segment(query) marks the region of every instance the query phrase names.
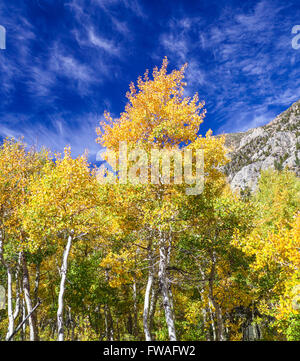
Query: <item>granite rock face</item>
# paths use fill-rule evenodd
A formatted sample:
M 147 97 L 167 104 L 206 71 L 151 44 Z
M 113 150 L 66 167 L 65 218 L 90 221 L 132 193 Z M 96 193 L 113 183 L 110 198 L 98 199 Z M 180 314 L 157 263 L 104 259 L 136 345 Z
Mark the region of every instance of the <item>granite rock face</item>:
M 226 134 L 226 140 L 225 144 L 229 151 L 229 158 L 232 160 L 224 167 L 229 181 L 233 189 L 243 189 L 247 187 L 255 191 L 261 170 L 272 168 L 281 170 L 287 167 L 292 170 L 300 177 L 300 99 L 288 109 L 265 126 L 259 127 L 243 132 Z

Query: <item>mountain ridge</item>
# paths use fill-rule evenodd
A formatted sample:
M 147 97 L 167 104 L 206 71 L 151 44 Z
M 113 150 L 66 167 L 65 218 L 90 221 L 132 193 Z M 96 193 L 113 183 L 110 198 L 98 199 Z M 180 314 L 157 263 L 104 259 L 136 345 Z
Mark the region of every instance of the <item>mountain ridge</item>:
M 270 168 L 281 170 L 287 167 L 300 176 L 300 100 L 298 100 L 287 109 L 276 117 L 266 125 L 250 129 L 244 132 L 232 133 L 225 134 L 225 145 L 229 151 L 228 155 L 231 161 L 223 168 L 233 189 L 243 189 L 247 187 L 252 190 L 256 189 L 258 178 L 259 180 L 260 171 Z

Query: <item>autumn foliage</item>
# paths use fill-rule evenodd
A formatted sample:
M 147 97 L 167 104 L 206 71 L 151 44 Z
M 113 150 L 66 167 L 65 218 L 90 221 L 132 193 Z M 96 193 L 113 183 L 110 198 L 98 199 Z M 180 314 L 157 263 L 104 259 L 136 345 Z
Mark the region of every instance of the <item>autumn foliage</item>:
M 124 184 L 118 181 L 112 184 L 99 181 L 99 177 L 107 177 L 108 170 L 101 173 L 88 162 L 86 154 L 73 159 L 70 148 L 66 147 L 63 154 L 53 154 L 49 151 L 30 148 L 20 139 L 4 139 L 0 149 L 0 282 L 7 290 L 6 308 L 0 311 L 0 339 L 31 340 L 238 340 L 254 339 L 275 340 L 300 340 L 299 294 L 300 236 L 300 180 L 287 169 L 280 172 L 271 169 L 262 173 L 256 191 L 248 198 L 230 189 L 222 168 L 228 161 L 223 137 L 215 137 L 210 130 L 204 137 L 200 134 L 206 111 L 197 94 L 192 97 L 185 97 L 184 74 L 186 67 L 167 73 L 168 61 L 164 59 L 161 67 L 153 70 L 152 76 L 147 72 L 130 86 L 124 111 L 116 120 L 107 112 L 97 131 L 97 143 L 109 150 L 117 151 L 120 143 L 126 141 L 130 150 L 139 145 L 149 156 L 152 148 L 173 150 L 185 147 L 194 151 L 201 149 L 204 153 L 204 187 L 201 194 L 187 195 L 182 184 L 165 184 L 160 181 L 156 184 Z

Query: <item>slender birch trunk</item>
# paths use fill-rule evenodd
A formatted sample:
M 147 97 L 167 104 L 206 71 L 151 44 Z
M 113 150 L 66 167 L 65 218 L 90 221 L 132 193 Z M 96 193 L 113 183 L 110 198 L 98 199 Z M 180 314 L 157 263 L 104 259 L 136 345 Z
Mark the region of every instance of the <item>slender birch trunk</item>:
M 7 262 L 5 262 L 3 255 L 3 249 L 4 233 L 2 229 L 0 229 L 0 260 L 4 267 L 5 267 L 7 274 L 7 299 L 8 319 L 9 323 L 8 324 L 8 330 L 6 335 L 6 339 L 7 341 L 12 334 L 13 334 L 14 330 L 14 321 L 12 293 L 12 272 L 11 268 Z
M 167 260 L 166 267 L 168 267 L 170 263 L 171 254 L 172 236 L 171 231 L 169 231 L 168 238 L 168 245 L 166 250 L 167 256 Z M 170 305 L 173 320 L 175 320 L 174 308 L 173 299 L 173 295 L 171 285 L 168 278 L 167 277 L 168 282 L 168 286 Z M 166 276 L 168 277 L 168 275 Z
M 150 298 L 151 290 L 153 282 L 153 276 L 154 278 L 153 271 L 152 253 L 150 250 L 148 253 L 148 261 L 149 267 L 148 280 L 145 293 L 144 302 L 143 320 L 143 324 L 145 336 L 145 340 L 147 341 L 151 341 L 151 332 L 149 318 Z
M 30 336 L 30 341 L 38 341 L 39 339 L 37 323 L 36 312 L 32 312 L 33 309 L 32 302 L 30 294 L 30 283 L 28 270 L 26 260 L 25 254 L 23 252 L 22 256 L 23 276 L 23 288 L 26 305 L 28 314 L 31 314 L 28 320 L 29 324 Z
M 6 336 L 6 340 L 9 340 L 11 336 L 15 330 L 14 322 L 18 316 L 19 315 L 20 307 L 20 299 L 19 278 L 19 274 L 20 268 L 19 270 L 20 262 L 20 253 L 19 256 L 19 260 L 18 264 L 16 268 L 15 276 L 16 284 L 16 295 L 15 304 L 15 308 L 13 311 L 13 301 L 12 284 L 13 280 L 12 279 L 12 274 L 11 267 L 7 265 L 8 285 L 8 314 L 9 322 L 8 331 Z
M 14 321 L 13 306 L 12 287 L 12 272 L 10 267 L 8 265 L 7 268 L 7 297 L 8 317 L 9 322 L 8 327 L 8 331 L 6 336 L 6 340 L 8 340 L 13 333 L 14 331 Z
M 63 319 L 64 301 L 65 285 L 67 273 L 68 263 L 68 259 L 72 243 L 72 237 L 68 235 L 68 240 L 63 254 L 63 258 L 61 268 L 60 270 L 61 276 L 60 288 L 58 300 L 57 320 L 58 336 L 58 341 L 63 341 L 64 339 L 64 321 Z
M 221 308 L 217 302 L 215 302 L 215 306 L 214 306 L 216 310 L 217 323 L 218 327 L 218 337 L 220 341 L 224 341 L 226 340 L 224 332 L 225 332 L 223 319 L 222 312 Z
M 71 340 L 74 341 L 74 334 L 75 322 L 72 315 L 72 311 L 71 307 L 68 306 L 68 319 L 71 331 Z M 69 331 L 68 329 L 68 336 L 70 332 Z
M 211 303 L 209 300 L 209 311 L 211 322 L 212 331 L 213 335 L 213 340 L 216 341 L 217 339 L 216 329 L 215 324 L 214 315 L 212 309 Z
M 34 297 L 34 302 L 32 303 L 37 304 L 38 300 L 38 294 L 40 279 L 40 264 L 39 262 L 36 266 L 36 273 L 35 278 L 34 293 L 33 291 Z
M 19 314 L 20 310 L 20 295 L 19 278 L 19 268 L 18 266 L 15 274 L 16 286 L 16 294 L 15 309 L 13 315 L 14 320 L 16 320 Z
M 149 323 L 150 333 L 152 329 L 153 331 L 154 321 L 154 316 L 155 314 L 158 297 L 158 288 L 156 285 L 155 279 L 154 279 L 152 287 L 152 291 L 150 304 L 149 317 Z M 154 269 L 153 272 L 154 274 Z
M 108 323 L 107 308 L 105 304 L 104 308 L 104 312 L 105 326 L 105 330 L 106 340 L 109 341 L 109 327 Z
M 204 333 L 206 328 L 208 316 L 209 311 L 208 308 L 202 308 L 203 322 L 203 331 Z M 204 301 L 204 298 L 202 294 L 204 293 L 204 286 L 201 290 L 199 286 L 197 286 L 198 291 L 200 296 L 200 300 L 203 301 Z M 209 341 L 211 340 L 210 329 L 208 329 L 206 333 L 206 340 Z M 205 277 L 204 273 L 200 267 L 199 268 L 200 272 L 202 277 L 204 281 Z
M 21 308 L 22 312 L 22 322 L 23 322 L 21 334 L 21 339 L 23 342 L 26 338 L 26 322 L 24 322 L 24 321 L 26 317 L 26 311 L 25 304 L 24 300 L 22 300 L 22 304 Z
M 10 337 L 8 340 L 9 341 L 11 341 L 12 340 L 14 335 L 18 333 L 17 332 L 21 329 L 23 325 L 27 320 L 40 304 L 41 302 L 39 301 L 32 310 L 31 314 L 28 314 L 25 318 L 16 328 L 14 332 Z
M 168 250 L 169 252 L 168 246 L 165 241 L 165 239 L 162 234 L 160 231 L 161 235 L 159 247 L 159 253 L 160 257 L 159 262 L 159 269 L 158 276 L 160 288 L 163 300 L 163 304 L 164 308 L 166 321 L 168 329 L 169 337 L 170 341 L 176 341 L 176 335 L 174 317 L 172 307 L 172 303 L 170 297 L 169 284 L 167 274 L 167 264 Z
M 203 323 L 204 325 L 203 329 L 204 331 L 206 326 L 207 320 L 207 311 L 204 307 L 202 310 L 203 319 Z M 207 334 L 206 339 L 207 337 L 207 341 L 210 341 L 210 333 L 208 330 Z
M 11 266 L 7 265 L 6 266 L 7 270 L 8 286 L 8 294 L 7 298 L 8 310 L 8 320 L 9 318 L 8 330 L 6 336 L 6 340 L 10 340 L 11 336 L 14 332 L 15 328 L 14 323 L 19 314 L 20 306 L 20 294 L 18 284 L 19 276 L 18 278 L 19 272 L 19 268 L 17 267 L 15 276 L 16 278 L 16 294 L 15 309 L 13 309 L 13 301 L 12 282 L 13 282 Z
M 216 319 L 217 324 L 216 335 L 216 340 L 219 341 L 224 341 L 225 339 L 224 330 L 224 326 L 221 308 L 214 295 L 213 289 L 213 285 L 215 277 L 215 264 L 216 266 L 215 257 L 213 253 L 212 253 L 211 257 L 212 261 L 212 265 L 209 280 L 209 298 L 212 304 L 215 309 Z

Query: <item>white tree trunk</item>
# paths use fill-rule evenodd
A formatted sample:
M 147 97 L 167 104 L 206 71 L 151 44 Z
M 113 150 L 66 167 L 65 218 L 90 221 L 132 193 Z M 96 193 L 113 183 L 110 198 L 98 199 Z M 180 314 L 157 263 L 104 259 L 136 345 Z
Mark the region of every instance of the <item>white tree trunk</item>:
M 150 265 L 149 269 L 148 280 L 145 293 L 144 302 L 143 321 L 144 330 L 145 336 L 145 340 L 147 341 L 151 341 L 151 334 L 149 326 L 149 315 L 150 299 L 150 295 L 153 282 L 153 274 L 152 265 Z
M 13 334 L 15 329 L 14 324 L 15 319 L 18 317 L 20 308 L 20 299 L 19 278 L 19 263 L 17 267 L 15 276 L 16 280 L 16 293 L 15 310 L 13 310 L 13 301 L 12 282 L 13 282 L 12 278 L 12 274 L 11 267 L 10 266 L 6 264 L 7 273 L 8 279 L 8 317 L 9 321 L 8 330 L 6 337 L 6 340 L 10 340 L 10 338 L 12 339 L 11 335 Z M 19 255 L 19 259 L 20 261 L 20 257 Z
M 149 323 L 150 333 L 153 328 L 155 312 L 156 311 L 156 307 L 158 296 L 158 287 L 156 287 L 155 281 L 154 279 L 152 286 L 152 290 L 149 313 Z M 153 269 L 153 273 L 154 275 L 154 271 Z
M 0 258 L 1 262 L 6 269 L 7 275 L 7 298 L 8 318 L 9 323 L 8 326 L 8 330 L 6 335 L 6 339 L 7 341 L 12 334 L 13 334 L 14 330 L 14 317 L 12 295 L 12 272 L 10 267 L 5 261 L 3 255 L 3 241 L 4 235 L 3 237 L 3 233 L 0 229 Z
M 40 279 L 40 264 L 39 262 L 36 266 L 36 271 L 35 280 L 34 289 L 33 296 L 34 294 L 34 299 L 33 303 L 36 304 L 37 304 L 38 300 L 38 294 Z
M 14 316 L 13 312 L 12 287 L 12 273 L 10 267 L 7 267 L 7 280 L 8 278 L 7 285 L 7 296 L 8 314 L 8 318 L 9 322 L 8 327 L 8 331 L 6 336 L 6 340 L 8 340 L 13 333 L 14 331 Z
M 174 318 L 173 316 L 172 303 L 170 299 L 169 284 L 167 276 L 167 264 L 168 246 L 165 241 L 164 237 L 161 237 L 160 241 L 159 250 L 160 257 L 159 264 L 159 268 L 158 277 L 163 300 L 163 304 L 164 308 L 166 321 L 168 329 L 169 337 L 170 341 L 176 341 L 176 335 Z
M 30 333 L 30 341 L 37 341 L 38 339 L 38 332 L 37 327 L 36 316 L 34 312 L 32 313 L 33 308 L 32 303 L 30 292 L 30 283 L 27 265 L 25 256 L 23 253 L 22 257 L 23 271 L 23 288 L 25 301 L 28 315 L 30 314 L 30 316 L 28 320 Z
M 61 276 L 60 288 L 59 293 L 58 302 L 57 319 L 58 337 L 58 341 L 63 341 L 64 339 L 64 323 L 63 318 L 64 302 L 65 284 L 66 280 L 68 263 L 68 259 L 72 243 L 72 237 L 70 236 L 69 235 L 68 240 L 63 255 L 62 265 L 60 270 Z
M 210 317 L 212 330 L 213 334 L 213 340 L 215 341 L 217 340 L 216 329 L 215 325 L 214 316 L 212 309 L 212 305 L 210 301 L 209 302 L 209 310 L 210 314 L 209 312 Z
M 16 284 L 16 299 L 15 304 L 14 317 L 13 315 L 15 321 L 17 317 L 18 317 L 20 309 L 20 287 L 19 274 L 20 268 L 19 270 L 20 260 L 21 256 L 19 254 L 19 262 L 18 266 L 16 270 L 15 276 Z
M 26 338 L 26 321 L 25 323 L 24 321 L 26 317 L 26 313 L 25 302 L 26 301 L 22 300 L 22 309 L 21 307 L 22 313 L 22 322 L 24 322 L 22 327 L 21 335 L 21 339 L 23 342 Z
M 216 262 L 214 253 L 212 251 L 211 260 L 212 258 L 212 263 L 209 280 L 209 298 L 215 310 L 217 324 L 216 335 L 216 340 L 219 341 L 225 341 L 224 329 L 224 325 L 223 320 L 222 311 L 220 306 L 214 295 L 214 285 Z

